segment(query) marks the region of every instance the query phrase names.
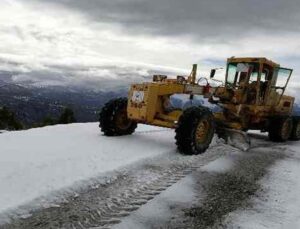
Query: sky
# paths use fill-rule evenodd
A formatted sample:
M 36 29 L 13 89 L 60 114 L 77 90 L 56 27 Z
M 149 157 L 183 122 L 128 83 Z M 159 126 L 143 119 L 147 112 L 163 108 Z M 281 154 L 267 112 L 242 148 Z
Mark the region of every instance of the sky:
M 157 72 L 168 72 L 176 74 L 188 74 L 193 63 L 199 64 L 199 76 L 208 76 L 211 68 L 224 67 L 226 58 L 233 56 L 264 56 L 278 62 L 285 67 L 294 68 L 294 73 L 291 84 L 293 89 L 300 88 L 300 83 L 298 79 L 300 75 L 300 13 L 300 0 L 180 0 L 74 0 L 0 0 L 0 70 L 15 72 L 14 80 L 18 82 L 35 82 L 39 84 L 54 84 L 81 82 L 91 83 L 95 79 L 103 80 L 108 79 L 118 80 L 128 78 L 133 80 Z

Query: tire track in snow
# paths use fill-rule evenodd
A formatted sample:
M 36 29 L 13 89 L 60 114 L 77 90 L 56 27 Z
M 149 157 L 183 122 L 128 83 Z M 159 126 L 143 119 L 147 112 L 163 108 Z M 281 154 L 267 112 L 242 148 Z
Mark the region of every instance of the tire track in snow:
M 137 210 L 141 206 L 145 204 L 170 186 L 177 182 L 188 174 L 193 170 L 189 169 L 183 169 L 185 170 L 173 171 L 176 172 L 171 174 L 169 173 L 164 175 L 157 180 L 148 185 L 143 186 L 137 190 L 130 189 L 126 190 L 125 195 L 123 194 L 113 197 L 107 200 L 107 201 L 101 209 L 90 213 L 90 216 L 85 218 L 85 222 L 78 222 L 74 225 L 73 223 L 73 228 L 86 228 L 93 227 L 102 228 L 106 228 L 110 226 L 121 222 L 121 218 L 130 215 L 131 212 Z
M 93 187 L 89 187 L 81 191 L 76 195 L 65 197 L 66 201 L 63 203 L 59 203 L 59 207 L 54 207 L 46 208 L 30 212 L 30 217 L 23 219 L 13 219 L 11 223 L 3 226 L 4 229 L 19 228 L 30 228 L 34 229 L 39 228 L 70 228 L 74 229 L 81 228 L 109 228 L 114 225 L 121 222 L 122 218 L 128 215 L 142 206 L 154 198 L 169 187 L 176 183 L 180 180 L 200 167 L 228 153 L 233 149 L 224 150 L 224 145 L 220 145 L 212 147 L 204 154 L 196 156 L 184 156 L 172 153 L 145 162 L 136 168 L 128 168 L 118 173 L 116 179 L 109 184 L 98 184 Z
M 169 132 L 173 131 L 174 133 L 174 130 L 172 129 L 166 129 L 160 130 L 162 129 L 159 129 L 155 130 L 149 130 L 141 131 L 143 130 L 139 131 L 135 131 L 135 133 L 142 134 L 154 133 L 161 132 Z

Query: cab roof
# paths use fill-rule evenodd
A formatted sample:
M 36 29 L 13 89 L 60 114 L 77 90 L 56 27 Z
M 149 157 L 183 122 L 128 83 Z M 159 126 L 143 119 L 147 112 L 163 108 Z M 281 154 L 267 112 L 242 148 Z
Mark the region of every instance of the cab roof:
M 235 63 L 242 62 L 251 63 L 255 62 L 261 64 L 265 64 L 269 65 L 273 67 L 280 67 L 280 65 L 264 57 L 230 57 L 232 58 L 228 58 L 227 61 L 229 63 Z

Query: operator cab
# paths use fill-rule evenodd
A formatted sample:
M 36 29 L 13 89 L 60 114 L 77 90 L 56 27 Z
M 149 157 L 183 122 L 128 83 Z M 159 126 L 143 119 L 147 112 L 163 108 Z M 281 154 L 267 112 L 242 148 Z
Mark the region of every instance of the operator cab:
M 283 94 L 290 78 L 293 70 L 279 67 L 281 66 L 265 58 L 237 58 L 233 57 L 228 59 L 227 64 L 226 78 L 225 85 L 226 89 L 232 94 L 231 102 L 236 104 L 263 105 L 272 105 L 267 103 L 270 96 L 275 96 L 279 99 Z

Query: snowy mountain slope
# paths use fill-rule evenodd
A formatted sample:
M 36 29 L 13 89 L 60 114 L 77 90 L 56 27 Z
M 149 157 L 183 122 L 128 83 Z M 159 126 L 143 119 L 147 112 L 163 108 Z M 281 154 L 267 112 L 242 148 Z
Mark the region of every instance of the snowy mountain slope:
M 170 152 L 175 149 L 173 137 L 173 131 L 160 128 L 156 128 L 140 125 L 134 137 L 129 136 L 114 138 L 103 137 L 96 122 L 87 124 L 76 124 L 61 126 L 56 126 L 34 129 L 26 131 L 4 133 L 0 135 L 0 182 L 1 186 L 0 193 L 0 212 L 13 208 L 32 200 L 40 196 L 72 185 L 76 182 L 94 177 L 102 173 L 108 172 L 138 161 L 142 159 L 151 157 Z

